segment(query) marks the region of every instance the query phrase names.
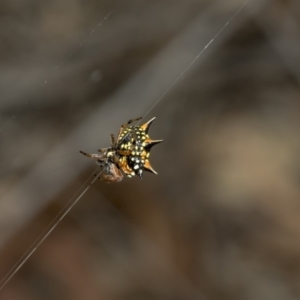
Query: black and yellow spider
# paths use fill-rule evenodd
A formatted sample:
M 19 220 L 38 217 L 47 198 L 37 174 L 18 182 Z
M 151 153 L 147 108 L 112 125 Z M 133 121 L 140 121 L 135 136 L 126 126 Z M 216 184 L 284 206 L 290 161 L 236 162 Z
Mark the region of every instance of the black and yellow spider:
M 143 173 L 144 170 L 156 174 L 158 173 L 151 167 L 149 160 L 150 151 L 153 146 L 164 141 L 162 140 L 151 140 L 148 134 L 149 127 L 155 119 L 155 117 L 142 125 L 138 125 L 130 126 L 130 124 L 141 119 L 139 118 L 130 120 L 121 126 L 120 131 L 116 140 L 113 134 L 111 134 L 111 146 L 108 148 L 103 148 L 98 150 L 99 154 L 90 154 L 80 151 L 84 155 L 90 158 L 97 160 L 97 163 L 102 167 L 102 171 L 98 178 L 107 183 L 119 182 L 123 179 L 123 175 L 121 171 L 123 171 L 128 178 L 137 175 L 142 179 Z

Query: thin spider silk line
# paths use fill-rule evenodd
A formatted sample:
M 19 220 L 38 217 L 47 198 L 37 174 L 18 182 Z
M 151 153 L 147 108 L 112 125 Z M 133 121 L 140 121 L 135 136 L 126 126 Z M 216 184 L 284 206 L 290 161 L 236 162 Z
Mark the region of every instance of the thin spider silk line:
M 225 29 L 240 12 L 249 1 L 250 0 L 246 0 L 235 13 L 224 25 L 217 33 L 205 46 L 198 54 L 190 63 L 173 82 L 165 91 L 154 103 L 146 112 L 142 117 L 142 119 L 137 122 L 136 125 L 139 125 L 142 120 L 158 105 L 161 101 L 173 88 L 185 75 L 191 67 L 214 41 Z M 99 26 L 102 26 L 105 21 L 112 15 L 113 11 L 112 11 L 107 14 L 99 24 Z M 1 173 L 3 169 L 0 169 Z M 48 160 L 53 158 L 48 158 L 50 159 L 45 159 Z M 17 169 L 19 166 L 16 166 Z M 24 166 L 22 165 L 20 166 L 20 167 Z M 6 169 L 10 169 L 9 167 Z M 15 168 L 15 167 L 11 167 L 11 168 Z
M 74 51 L 67 56 L 72 57 L 73 57 L 79 49 L 83 47 L 83 45 L 88 43 L 88 38 L 87 38 L 83 40 L 79 43 L 79 47 Z M 98 24 L 99 27 L 101 27 L 108 19 L 112 14 L 113 12 L 113 10 L 111 11 L 105 15 L 102 19 Z M 90 36 L 95 33 L 96 29 L 96 27 L 93 28 L 95 29 L 90 30 L 89 35 Z M 55 70 L 59 69 L 64 63 L 60 63 L 62 64 L 58 64 L 55 66 Z M 42 86 L 44 86 L 50 82 L 48 80 L 44 80 L 44 83 L 43 81 Z
M 60 222 L 68 213 L 74 206 L 85 194 L 100 175 L 103 171 L 103 168 L 98 175 L 92 181 L 74 201 L 72 200 L 75 196 L 86 184 L 90 179 L 92 175 L 86 180 L 74 195 L 70 199 L 53 220 L 47 227 L 39 236 L 28 250 L 24 254 L 15 264 L 0 282 L 0 292 L 4 287 L 17 272 L 51 233 L 56 227 Z M 144 119 L 164 97 L 183 77 L 191 67 L 204 52 L 214 41 L 223 31 L 230 23 L 239 13 L 250 0 L 246 0 L 235 13 L 206 45 L 180 74 L 166 90 L 154 103 L 143 116 Z M 136 123 L 139 124 L 141 120 Z
M 50 223 L 36 239 L 28 249 L 19 259 L 3 278 L 0 282 L 0 292 L 5 286 L 24 264 L 51 233 L 61 221 L 74 206 L 84 195 L 101 174 L 104 169 L 102 169 L 99 173 L 84 190 L 73 202 L 75 196 L 88 182 L 99 167 L 88 177 L 88 178 L 74 194 Z M 114 11 L 110 11 L 102 20 L 97 26 L 102 26 L 112 14 Z M 20 166 L 5 167 L 2 169 L 0 169 L 0 173 L 7 170 L 17 168 L 28 165 L 29 164 L 25 164 Z M 45 159 L 45 161 L 65 156 L 70 154 L 64 154 L 51 158 Z M 1 124 L 0 132 L 2 132 L 8 120 Z M 82 46 L 87 41 L 85 40 L 79 44 Z M 95 32 L 94 28 L 90 33 L 91 34 Z M 43 84 L 43 85 L 49 81 L 45 80 Z M 62 65 L 58 65 L 59 68 Z
M 54 172 L 58 172 L 56 171 L 61 170 L 69 166 L 69 165 L 79 161 L 83 159 L 83 157 L 81 157 L 74 160 L 75 159 L 65 162 L 64 165 L 60 165 L 59 167 L 52 169 L 47 172 L 44 173 L 46 174 L 50 174 Z M 8 194 L 11 191 L 8 187 L 6 190 L 0 193 L 0 197 L 2 197 Z M 18 190 L 18 186 L 17 188 L 14 188 L 14 190 Z M 0 169 L 0 173 L 1 175 L 1 171 Z M 78 155 L 78 152 L 77 153 Z
M 92 181 L 77 198 L 73 201 L 76 194 L 78 194 L 91 178 L 96 171 L 100 168 L 98 166 L 95 170 L 74 194 L 50 223 L 36 239 L 28 249 L 19 259 L 14 265 L 8 272 L 0 282 L 0 292 L 10 280 L 18 271 L 44 241 L 62 220 L 67 214 L 74 206 L 83 196 L 102 173 L 103 168 L 99 173 Z
M 97 25 L 97 27 L 95 25 L 92 30 L 89 30 L 89 36 L 95 33 L 97 28 L 100 27 L 109 19 L 112 14 L 113 14 L 114 10 L 111 10 L 110 12 L 105 15 Z M 0 126 L 0 135 L 2 134 L 6 125 L 10 120 L 15 118 L 17 114 L 21 111 L 23 106 L 20 103 L 18 107 L 13 115 L 5 120 Z M 88 37 L 80 42 L 78 41 L 77 51 L 80 49 L 82 49 L 83 45 L 88 43 Z M 44 79 L 41 86 L 45 86 L 45 84 L 49 84 L 49 79 Z M 63 63 L 57 63 L 54 69 L 56 70 L 62 66 L 63 66 Z M 11 167 L 8 166 L 3 168 L 5 169 L 16 168 L 13 166 Z M 50 68 L 45 71 L 49 75 Z M 75 52 L 71 54 L 70 52 L 69 57 L 73 56 Z M 0 169 L 1 173 L 3 169 Z M 26 101 L 26 105 L 28 104 Z M 47 77 L 46 75 L 44 78 Z M 65 155 L 64 153 L 62 156 Z M 48 158 L 51 159 L 53 158 Z M 21 167 L 23 166 L 22 164 Z
M 231 22 L 240 12 L 248 2 L 250 0 L 246 0 L 235 13 L 225 24 L 217 33 L 206 45 L 190 63 L 165 91 L 149 109 L 143 116 L 142 119 L 144 119 L 155 107 L 173 87 L 177 84 L 179 80 L 181 80 L 190 68 L 198 59 L 205 51 L 214 41 L 224 30 Z M 139 121 L 137 124 L 141 123 Z

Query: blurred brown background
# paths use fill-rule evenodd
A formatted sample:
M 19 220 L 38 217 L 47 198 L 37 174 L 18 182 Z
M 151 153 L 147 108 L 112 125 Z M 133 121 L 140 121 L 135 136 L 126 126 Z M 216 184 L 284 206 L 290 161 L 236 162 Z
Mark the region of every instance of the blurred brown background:
M 99 148 L 109 146 L 111 133 L 117 133 L 121 124 L 132 118 L 143 116 L 164 93 L 168 92 L 144 118 L 158 117 L 151 129 L 151 137 L 165 141 L 152 150 L 151 161 L 159 176 L 146 173 L 143 180 L 126 178 L 119 184 L 106 184 L 97 180 L 19 271 L 0 292 L 0 299 L 19 300 L 43 299 L 164 300 L 202 299 L 285 300 L 300 299 L 300 87 L 300 3 L 296 0 L 251 0 L 170 91 L 169 87 L 196 56 L 240 7 L 243 0 L 126 1 L 64 0 L 47 1 L 29 0 L 7 0 L 0 3 L 0 153 L 0 281 L 67 203 L 79 194 L 91 181 L 96 165 L 78 153 L 80 149 L 94 154 Z

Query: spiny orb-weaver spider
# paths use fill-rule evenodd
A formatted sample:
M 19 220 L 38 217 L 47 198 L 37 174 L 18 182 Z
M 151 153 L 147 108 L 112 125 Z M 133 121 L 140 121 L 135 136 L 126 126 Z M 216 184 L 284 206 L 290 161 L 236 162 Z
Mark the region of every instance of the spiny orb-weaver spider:
M 137 175 L 142 179 L 143 173 L 144 170 L 155 174 L 157 173 L 151 166 L 149 161 L 150 151 L 153 146 L 164 141 L 162 140 L 151 140 L 148 134 L 149 127 L 156 118 L 156 116 L 142 125 L 138 125 L 130 126 L 131 123 L 141 120 L 143 118 L 132 119 L 121 126 L 120 131 L 116 141 L 113 134 L 111 134 L 111 146 L 108 148 L 103 148 L 98 150 L 99 154 L 90 154 L 80 151 L 84 155 L 92 159 L 95 159 L 102 168 L 102 170 L 98 178 L 107 183 L 120 182 L 123 178 L 122 170 L 128 178 Z

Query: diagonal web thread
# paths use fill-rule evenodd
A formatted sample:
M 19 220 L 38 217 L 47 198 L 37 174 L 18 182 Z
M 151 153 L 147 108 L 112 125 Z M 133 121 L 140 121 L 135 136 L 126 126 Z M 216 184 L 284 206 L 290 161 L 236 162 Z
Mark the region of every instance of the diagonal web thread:
M 4 287 L 18 271 L 33 254 L 37 249 L 45 240 L 74 206 L 81 199 L 94 183 L 98 177 L 99 177 L 103 170 L 101 170 L 97 176 L 89 183 L 81 193 L 80 195 L 75 198 L 75 195 L 79 193 L 83 188 L 90 180 L 93 175 L 90 175 L 89 177 L 82 185 L 61 210 L 53 220 L 39 236 L 29 248 L 8 272 L 0 282 L 0 292 Z M 196 56 L 172 83 L 158 99 L 154 103 L 146 112 L 143 116 L 144 119 L 158 104 L 165 96 L 185 75 L 191 67 L 199 58 L 214 41 L 225 29 L 233 20 L 247 4 L 250 0 L 246 0 L 233 15 L 216 34 Z M 139 120 L 137 124 L 141 123 Z

